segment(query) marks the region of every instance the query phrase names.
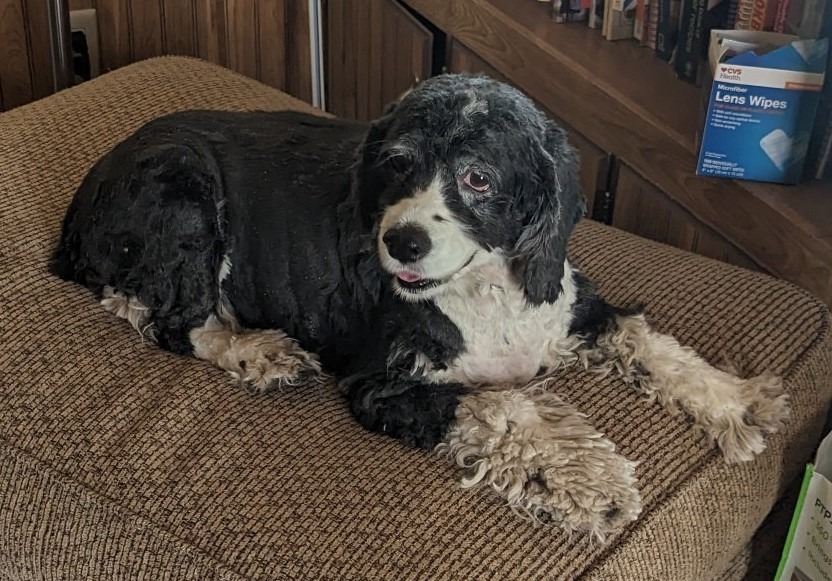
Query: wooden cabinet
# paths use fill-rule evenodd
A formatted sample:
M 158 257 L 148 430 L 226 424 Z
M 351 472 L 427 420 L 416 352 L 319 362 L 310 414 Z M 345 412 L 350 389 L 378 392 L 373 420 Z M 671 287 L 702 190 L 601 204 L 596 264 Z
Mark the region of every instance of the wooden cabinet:
M 432 75 L 434 35 L 396 0 L 329 0 L 326 5 L 326 62 L 328 110 L 338 116 L 368 121 L 381 115 L 385 106 L 396 99 L 418 81 Z
M 451 72 L 459 73 L 459 72 L 482 73 L 494 79 L 504 82 L 511 82 L 505 76 L 461 42 L 456 39 L 451 39 L 449 44 L 447 69 Z
M 719 260 L 754 270 L 762 270 L 760 266 L 745 253 L 671 199 L 663 192 L 648 182 L 626 165 L 617 164 L 614 181 L 614 209 L 612 220 L 614 226 L 650 239 L 661 242 Z

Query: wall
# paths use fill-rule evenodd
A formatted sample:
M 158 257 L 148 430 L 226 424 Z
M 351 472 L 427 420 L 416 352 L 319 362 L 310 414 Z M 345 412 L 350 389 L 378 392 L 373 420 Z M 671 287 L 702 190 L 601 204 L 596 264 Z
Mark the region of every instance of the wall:
M 196 56 L 221 65 L 290 93 L 306 101 L 311 101 L 311 90 L 308 7 L 305 0 L 69 0 L 70 10 L 95 8 L 97 13 L 103 73 L 148 57 L 167 54 Z M 0 0 L 0 99 L 0 109 L 8 109 L 49 94 L 52 88 L 44 0 Z
M 51 60 L 48 42 L 48 20 L 46 10 L 46 3 L 41 0 L 0 0 L 0 110 L 9 109 L 48 95 L 52 92 Z

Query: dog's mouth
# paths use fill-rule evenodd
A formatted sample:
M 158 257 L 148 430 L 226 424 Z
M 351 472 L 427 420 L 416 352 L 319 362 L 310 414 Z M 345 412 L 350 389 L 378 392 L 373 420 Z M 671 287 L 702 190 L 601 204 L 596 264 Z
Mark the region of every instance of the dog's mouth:
M 425 278 L 413 271 L 407 270 L 401 270 L 396 273 L 396 279 L 398 286 L 404 290 L 414 292 L 418 292 L 444 284 L 448 278 L 442 279 Z
M 459 269 L 450 275 L 442 278 L 428 278 L 415 271 L 404 269 L 398 270 L 395 274 L 396 283 L 401 290 L 415 294 L 440 286 L 446 283 L 463 270 L 473 261 L 475 254 L 472 254 Z

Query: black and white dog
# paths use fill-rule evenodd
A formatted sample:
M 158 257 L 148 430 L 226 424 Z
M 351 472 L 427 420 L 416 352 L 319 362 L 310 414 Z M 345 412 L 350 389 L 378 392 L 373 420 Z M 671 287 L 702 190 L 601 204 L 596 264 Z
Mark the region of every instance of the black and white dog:
M 788 401 L 776 376 L 743 379 L 710 366 L 692 350 L 650 328 L 641 314 L 610 307 L 566 258 L 567 241 L 584 208 L 578 185 L 577 159 L 563 132 L 517 90 L 483 77 L 444 74 L 421 83 L 371 125 L 287 112 L 184 112 L 151 121 L 101 159 L 84 179 L 67 213 L 51 268 L 56 275 L 85 285 L 100 297 L 102 305 L 172 352 L 195 355 L 228 371 L 252 392 L 264 392 L 320 376 L 322 368 L 336 376 L 357 419 L 369 429 L 445 454 L 465 470 L 464 486 L 489 486 L 515 509 L 599 539 L 636 518 L 642 508 L 632 463 L 616 453 L 613 444 L 549 389 L 560 368 L 578 363 L 601 373 L 613 372 L 667 408 L 682 407 L 718 444 L 728 462 L 748 461 L 765 448 L 764 434 L 776 431 L 788 415 Z

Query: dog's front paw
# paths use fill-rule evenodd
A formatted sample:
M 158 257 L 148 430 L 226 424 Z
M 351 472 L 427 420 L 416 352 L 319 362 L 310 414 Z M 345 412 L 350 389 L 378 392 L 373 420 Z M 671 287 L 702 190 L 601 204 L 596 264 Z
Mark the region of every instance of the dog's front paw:
M 789 395 L 783 393 L 782 380 L 772 374 L 767 373 L 747 380 L 738 379 L 736 402 L 721 409 L 704 415 L 698 422 L 710 438 L 716 441 L 723 453 L 726 463 L 732 464 L 751 460 L 766 448 L 765 435 L 775 433 L 782 428 L 790 413 Z
M 604 542 L 606 538 L 637 518 L 641 510 L 641 497 L 636 487 L 635 464 L 616 453 L 614 445 L 587 422 L 584 416 L 555 396 L 543 393 L 532 396 L 521 392 L 485 392 L 465 397 L 457 411 L 457 420 L 438 451 L 451 458 L 468 473 L 462 482 L 464 487 L 483 486 L 490 488 L 504 498 L 513 509 L 529 515 L 537 521 L 557 524 L 567 532 L 580 531 L 588 533 L 591 539 Z
M 316 356 L 303 350 L 297 343 L 281 332 L 270 331 L 255 331 L 233 336 L 232 341 L 232 348 L 234 355 L 234 373 L 245 390 L 253 395 L 266 393 L 286 387 L 295 386 L 311 379 L 319 378 L 321 374 L 321 366 Z

